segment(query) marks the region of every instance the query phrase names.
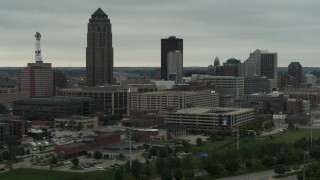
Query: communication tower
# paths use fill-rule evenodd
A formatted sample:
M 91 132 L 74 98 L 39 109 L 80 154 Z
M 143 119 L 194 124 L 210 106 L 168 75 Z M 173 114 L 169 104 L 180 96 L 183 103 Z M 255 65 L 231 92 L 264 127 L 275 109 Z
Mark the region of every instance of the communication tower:
M 43 63 L 41 55 L 41 49 L 40 44 L 41 34 L 38 32 L 37 31 L 35 35 L 36 41 L 36 46 L 35 55 L 35 59 L 36 63 Z

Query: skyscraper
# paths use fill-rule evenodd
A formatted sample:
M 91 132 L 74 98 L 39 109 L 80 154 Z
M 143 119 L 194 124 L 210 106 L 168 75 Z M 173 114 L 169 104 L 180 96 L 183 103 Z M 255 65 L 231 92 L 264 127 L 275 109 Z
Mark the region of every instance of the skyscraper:
M 161 79 L 168 80 L 168 63 L 167 65 L 168 59 L 168 53 L 171 52 L 180 51 L 183 55 L 183 39 L 176 38 L 175 36 L 172 36 L 166 39 L 161 39 Z
M 91 16 L 90 20 L 89 18 L 87 37 L 86 60 L 87 82 L 87 86 L 97 86 L 105 84 L 113 84 L 113 55 L 112 38 L 111 25 L 110 20 L 107 16 L 102 9 L 98 8 Z
M 276 87 L 277 89 L 277 53 L 268 52 L 267 50 L 260 50 L 258 49 L 251 53 L 248 59 L 240 66 L 240 75 L 246 77 L 258 76 L 262 76 L 267 77 L 270 83 L 270 91 L 275 89 Z
M 302 79 L 302 67 L 300 63 L 298 62 L 291 62 L 288 67 L 288 75 L 293 77 L 293 79 L 292 86 L 296 88 L 301 87 Z

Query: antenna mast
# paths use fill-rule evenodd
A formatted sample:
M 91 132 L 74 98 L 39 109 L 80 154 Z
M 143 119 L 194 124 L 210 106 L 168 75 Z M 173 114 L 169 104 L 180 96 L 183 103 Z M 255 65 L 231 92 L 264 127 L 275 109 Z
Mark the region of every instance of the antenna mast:
M 36 63 L 43 63 L 41 55 L 41 49 L 40 44 L 41 34 L 38 32 L 37 31 L 35 35 L 36 41 L 36 46 L 35 55 L 35 59 Z

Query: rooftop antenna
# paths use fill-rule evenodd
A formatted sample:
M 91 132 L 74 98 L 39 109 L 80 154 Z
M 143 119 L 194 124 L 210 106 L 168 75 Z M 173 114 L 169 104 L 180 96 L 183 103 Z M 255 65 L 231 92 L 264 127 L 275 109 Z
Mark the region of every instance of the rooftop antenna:
M 40 44 L 41 34 L 38 32 L 37 31 L 35 35 L 36 41 L 36 46 L 35 55 L 35 59 L 36 63 L 43 63 L 41 55 L 41 48 Z

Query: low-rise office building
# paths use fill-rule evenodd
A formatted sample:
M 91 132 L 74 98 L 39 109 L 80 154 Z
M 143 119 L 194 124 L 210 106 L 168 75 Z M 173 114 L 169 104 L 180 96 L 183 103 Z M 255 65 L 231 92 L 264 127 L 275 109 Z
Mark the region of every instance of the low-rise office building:
M 71 116 L 73 117 L 63 118 L 56 118 L 54 121 L 54 127 L 58 128 L 59 127 L 74 128 L 81 127 L 83 130 L 96 128 L 98 125 L 98 117 L 91 117 L 75 116 Z
M 22 116 L 27 114 L 25 113 L 34 113 L 35 115 L 39 115 L 45 117 L 66 117 L 74 115 L 89 116 L 93 115 L 94 108 L 96 103 L 90 98 L 84 97 L 69 97 L 53 96 L 55 97 L 41 98 L 32 98 L 13 102 L 13 114 Z
M 211 91 L 198 91 L 194 92 L 174 91 L 165 91 L 161 92 L 137 93 L 131 95 L 131 110 L 134 111 L 155 110 L 163 112 L 169 110 L 177 110 L 186 108 L 190 107 L 205 106 L 210 106 L 215 107 L 219 106 L 219 94 Z

